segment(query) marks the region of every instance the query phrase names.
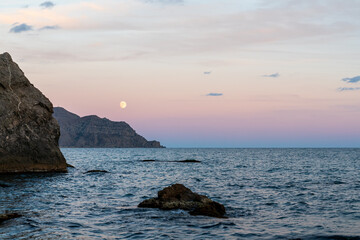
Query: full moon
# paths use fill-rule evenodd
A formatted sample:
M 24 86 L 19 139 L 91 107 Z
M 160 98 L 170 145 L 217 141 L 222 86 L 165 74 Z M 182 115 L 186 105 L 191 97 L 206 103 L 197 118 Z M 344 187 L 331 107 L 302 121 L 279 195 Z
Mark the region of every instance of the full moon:
M 126 108 L 127 104 L 125 101 L 121 101 L 120 103 L 120 107 L 123 109 Z

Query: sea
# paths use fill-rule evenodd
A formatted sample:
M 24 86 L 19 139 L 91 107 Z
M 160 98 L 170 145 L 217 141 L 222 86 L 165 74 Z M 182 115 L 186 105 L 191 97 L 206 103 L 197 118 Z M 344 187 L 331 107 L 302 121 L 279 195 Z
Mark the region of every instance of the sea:
M 0 175 L 0 183 L 9 187 L 0 187 L 0 214 L 6 212 L 18 212 L 22 217 L 6 221 L 0 224 L 0 239 L 205 239 L 360 239 L 360 149 L 231 149 L 82 149 L 61 149 L 69 164 L 76 166 L 64 174 L 36 174 Z M 190 216 L 187 211 L 138 208 L 138 204 L 145 199 L 155 197 L 158 191 L 174 183 L 181 183 L 193 191 L 207 196 L 225 206 L 228 218 L 222 219 L 203 216 Z M 201 163 L 190 163 L 170 162 L 195 158 Z M 109 173 L 84 173 L 89 170 L 105 170 Z M 149 159 L 158 160 L 153 162 L 142 162 Z

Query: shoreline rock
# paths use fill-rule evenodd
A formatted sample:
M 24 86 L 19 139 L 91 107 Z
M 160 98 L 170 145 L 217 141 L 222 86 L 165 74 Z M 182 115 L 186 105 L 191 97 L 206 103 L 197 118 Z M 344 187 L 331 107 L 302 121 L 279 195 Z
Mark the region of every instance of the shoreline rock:
M 193 192 L 181 184 L 174 184 L 158 192 L 158 197 L 145 200 L 138 205 L 138 207 L 143 208 L 158 208 L 162 210 L 167 210 L 178 209 L 187 210 L 192 215 L 201 215 L 220 218 L 227 218 L 223 215 L 225 215 L 226 211 L 223 205 L 214 201 L 203 195 L 198 194 Z
M 60 134 L 60 129 L 58 123 L 53 117 L 53 104 L 41 92 L 31 84 L 17 64 L 12 59 L 9 53 L 0 54 L 0 174 L 13 173 L 44 172 L 67 172 L 66 161 L 59 148 L 58 142 Z

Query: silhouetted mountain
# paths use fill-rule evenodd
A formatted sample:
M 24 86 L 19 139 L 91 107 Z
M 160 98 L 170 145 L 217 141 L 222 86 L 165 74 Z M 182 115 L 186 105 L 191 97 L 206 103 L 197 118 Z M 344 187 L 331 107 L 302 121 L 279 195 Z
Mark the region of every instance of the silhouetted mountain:
M 98 148 L 160 148 L 162 147 L 158 141 L 148 141 L 143 137 L 139 135 L 125 122 L 115 122 L 105 118 L 100 118 L 97 116 L 93 115 L 82 117 L 70 112 L 63 108 L 59 107 L 54 107 L 54 116 L 60 124 L 60 138 L 59 143 L 60 147 Z

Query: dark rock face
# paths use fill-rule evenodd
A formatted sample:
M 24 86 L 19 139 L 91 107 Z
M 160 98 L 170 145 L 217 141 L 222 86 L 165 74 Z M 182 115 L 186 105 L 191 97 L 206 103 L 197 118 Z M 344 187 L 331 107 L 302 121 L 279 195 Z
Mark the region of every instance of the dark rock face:
M 225 212 L 226 214 L 225 208 L 222 204 L 215 202 L 203 195 L 198 194 L 193 192 L 181 184 L 174 184 L 174 185 L 167 187 L 162 190 L 158 192 L 158 197 L 145 200 L 138 205 L 138 207 L 149 208 L 158 208 L 164 210 L 180 209 L 184 210 L 188 210 L 191 215 L 202 215 L 221 218 L 224 218 Z
M 33 172 L 66 172 L 66 161 L 61 152 L 58 146 L 58 142 L 60 131 L 57 121 L 52 117 L 53 109 L 52 103 L 36 88 L 30 83 L 21 70 L 8 53 L 0 54 L 0 173 Z
M 158 141 L 148 141 L 143 137 L 139 135 L 125 122 L 114 122 L 104 118 L 100 118 L 94 115 L 81 117 L 60 107 L 54 107 L 54 117 L 58 120 L 61 130 L 61 134 L 59 143 L 61 147 L 96 148 L 160 148 L 162 147 Z

